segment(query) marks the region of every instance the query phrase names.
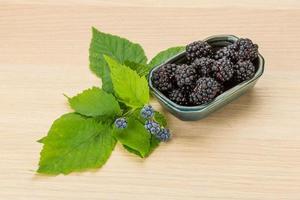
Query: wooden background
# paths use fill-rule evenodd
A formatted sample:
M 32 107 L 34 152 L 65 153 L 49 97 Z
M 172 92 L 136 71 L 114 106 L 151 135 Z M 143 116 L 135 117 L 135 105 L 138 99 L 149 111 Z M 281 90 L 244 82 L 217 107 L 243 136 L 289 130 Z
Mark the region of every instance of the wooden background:
M 300 19 L 300 3 L 295 0 L 284 1 L 258 0 L 240 1 L 236 0 L 224 1 L 218 0 L 208 1 L 118 0 L 105 1 L 101 0 L 48 1 L 30 0 L 0 0 L 0 200 L 10 200 L 45 199 L 49 200 L 116 199 L 232 199 L 240 200 L 267 199 L 300 199 Z M 101 82 L 88 70 L 88 51 L 91 35 L 91 25 L 103 31 L 121 35 L 142 44 L 149 58 L 159 51 L 171 46 L 181 45 L 216 34 L 228 33 L 243 37 L 249 37 L 259 44 L 261 54 L 266 58 L 266 71 L 256 87 L 244 96 L 203 120 L 195 122 L 183 122 L 167 114 L 174 137 L 170 143 L 161 145 L 148 159 L 142 160 L 128 153 L 118 145 L 107 163 L 102 169 L 92 172 L 76 173 L 66 176 L 48 177 L 35 174 L 41 145 L 35 141 L 46 134 L 53 120 L 69 110 L 66 100 L 62 93 L 73 95 L 88 87 L 97 86 Z M 154 107 L 161 109 L 157 102 L 153 100 Z

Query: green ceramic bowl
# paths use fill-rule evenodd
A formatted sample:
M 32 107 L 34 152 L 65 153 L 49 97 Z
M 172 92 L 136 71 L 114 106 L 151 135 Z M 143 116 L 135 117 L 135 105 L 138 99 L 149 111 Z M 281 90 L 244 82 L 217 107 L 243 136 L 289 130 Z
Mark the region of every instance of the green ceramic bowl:
M 215 98 L 212 102 L 205 104 L 197 106 L 182 106 L 177 104 L 173 102 L 167 97 L 155 88 L 154 88 L 152 84 L 151 79 L 153 72 L 163 65 L 167 63 L 180 63 L 184 62 L 185 58 L 185 51 L 167 60 L 163 63 L 157 66 L 152 69 L 149 75 L 149 85 L 153 94 L 158 100 L 160 104 L 175 116 L 181 120 L 190 121 L 198 120 L 203 118 L 207 116 L 211 113 L 224 106 L 235 99 L 236 99 L 242 95 L 254 86 L 259 78 L 263 74 L 264 68 L 264 61 L 263 57 L 259 54 L 258 58 L 254 62 L 256 69 L 255 76 L 251 79 L 243 82 L 237 85 L 230 88 L 220 95 Z M 211 45 L 216 48 L 225 46 L 236 41 L 238 37 L 231 35 L 219 35 L 210 37 L 205 40 Z

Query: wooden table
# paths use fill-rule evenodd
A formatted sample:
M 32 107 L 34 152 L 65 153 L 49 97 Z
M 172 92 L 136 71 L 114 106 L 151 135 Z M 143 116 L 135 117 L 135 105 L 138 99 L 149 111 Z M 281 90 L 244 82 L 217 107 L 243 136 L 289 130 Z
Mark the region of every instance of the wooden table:
M 296 1 L 279 2 L 252 0 L 240 2 L 236 0 L 226 1 L 165 1 L 161 0 L 131 1 L 113 0 L 109 2 L 102 0 L 47 1 L 1 0 L 0 6 L 0 200 L 34 199 L 38 200 L 87 199 L 223 199 L 249 200 L 256 199 L 300 199 L 300 26 L 300 3 Z M 88 70 L 88 51 L 91 35 L 91 25 L 101 30 L 126 37 L 143 45 L 149 58 L 159 51 L 168 47 L 185 44 L 215 34 L 228 33 L 253 39 L 260 47 L 260 51 L 266 59 L 266 69 L 265 73 L 254 89 L 242 97 L 205 119 L 195 122 L 182 122 L 166 112 L 174 137 L 170 143 L 161 145 L 148 159 L 142 160 L 130 154 L 118 145 L 106 165 L 101 169 L 96 171 L 53 177 L 42 176 L 35 173 L 41 147 L 36 141 L 46 134 L 53 120 L 62 114 L 70 110 L 62 93 L 73 95 L 88 87 L 100 85 L 100 81 Z M 153 104 L 156 108 L 162 109 L 154 99 Z

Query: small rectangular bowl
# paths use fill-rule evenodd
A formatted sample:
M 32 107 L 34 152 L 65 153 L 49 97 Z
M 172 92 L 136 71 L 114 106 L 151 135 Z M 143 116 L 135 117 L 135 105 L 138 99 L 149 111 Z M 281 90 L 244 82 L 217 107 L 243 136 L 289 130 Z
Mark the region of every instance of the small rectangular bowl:
M 167 60 L 161 64 L 153 68 L 149 74 L 149 84 L 152 94 L 158 99 L 159 103 L 171 113 L 178 118 L 185 121 L 193 121 L 201 119 L 207 116 L 211 113 L 224 106 L 242 95 L 254 86 L 259 78 L 260 78 L 264 71 L 264 58 L 259 54 L 257 59 L 253 61 L 253 63 L 256 69 L 256 72 L 253 78 L 238 84 L 225 91 L 225 92 L 218 96 L 212 101 L 208 103 L 197 106 L 185 106 L 179 105 L 173 102 L 167 97 L 155 88 L 152 84 L 151 77 L 152 79 L 153 72 L 163 65 L 169 63 L 181 63 L 185 58 L 185 51 L 180 53 Z M 239 38 L 233 35 L 218 35 L 216 36 L 212 36 L 204 40 L 205 41 L 215 48 L 219 48 L 235 42 Z

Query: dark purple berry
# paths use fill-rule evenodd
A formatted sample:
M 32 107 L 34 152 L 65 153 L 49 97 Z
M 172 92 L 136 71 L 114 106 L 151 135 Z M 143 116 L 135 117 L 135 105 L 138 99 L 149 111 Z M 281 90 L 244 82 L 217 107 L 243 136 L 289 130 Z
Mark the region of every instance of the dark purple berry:
M 192 67 L 196 70 L 199 75 L 203 77 L 207 77 L 210 76 L 212 69 L 213 66 L 215 61 L 213 59 L 202 57 L 203 58 L 198 58 L 194 60 L 195 61 L 191 64 L 191 68 Z
M 179 87 L 188 86 L 192 86 L 197 78 L 196 70 L 194 68 L 189 65 L 185 64 L 178 66 L 175 72 L 175 78 L 176 82 Z
M 189 99 L 191 104 L 194 105 L 199 105 L 204 104 L 210 102 L 220 93 L 221 87 L 219 83 L 217 81 L 212 78 L 207 77 L 203 77 L 198 80 L 195 87 L 192 91 Z
M 237 62 L 237 63 L 234 67 L 234 71 L 235 71 L 234 75 L 234 79 L 239 83 L 239 82 L 243 82 L 243 81 L 251 79 L 255 74 L 255 68 L 252 62 L 248 60 L 249 61 L 241 61 Z
M 224 57 L 224 58 L 217 60 L 214 64 L 212 68 L 212 77 L 214 77 L 217 81 L 221 82 L 225 82 L 231 79 L 232 78 L 234 73 L 233 66 L 232 62 L 228 59 Z
M 187 105 L 188 103 L 188 101 L 187 96 L 188 92 L 181 89 L 176 89 L 172 90 L 169 94 L 169 99 L 174 102 L 180 105 Z
M 172 79 L 166 70 L 160 68 L 153 72 L 152 81 L 154 87 L 158 89 L 158 90 L 162 92 L 167 91 L 171 89 L 172 89 L 173 85 L 172 84 Z
M 226 58 L 232 61 L 233 62 L 235 62 L 237 59 L 237 54 L 235 49 L 235 45 L 233 44 L 231 44 L 218 50 L 216 52 L 214 56 L 215 59 L 218 60 L 224 58 Z
M 191 43 L 186 46 L 186 57 L 189 63 L 191 63 L 197 58 L 206 57 L 210 56 L 212 52 L 212 48 L 207 42 L 201 41 L 196 41 L 192 43 Z
M 237 56 L 237 60 L 249 60 L 251 61 L 258 57 L 258 45 L 253 43 L 250 39 L 246 38 L 242 38 L 238 39 L 234 45 L 235 45 L 235 49 Z

